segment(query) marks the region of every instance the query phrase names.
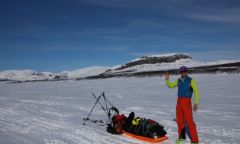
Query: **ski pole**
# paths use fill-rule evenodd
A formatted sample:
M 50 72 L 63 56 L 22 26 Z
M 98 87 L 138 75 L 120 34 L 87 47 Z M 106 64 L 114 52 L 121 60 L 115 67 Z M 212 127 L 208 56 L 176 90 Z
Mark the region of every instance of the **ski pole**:
M 104 91 L 102 95 L 103 96 L 106 108 L 106 111 L 109 111 L 106 98 L 104 94 Z
M 102 109 L 105 113 L 106 115 L 108 113 L 103 106 L 99 101 L 97 101 L 100 105 Z M 93 92 L 92 94 L 95 99 L 97 99 L 97 98 Z M 100 98 L 102 95 L 99 95 Z
M 103 91 L 102 96 L 105 97 L 106 100 L 113 108 L 114 106 L 113 105 L 105 96 L 105 93 Z
M 86 119 L 87 120 L 89 120 L 89 117 L 95 107 L 99 100 L 101 96 L 100 95 L 97 99 L 97 100 L 91 110 Z

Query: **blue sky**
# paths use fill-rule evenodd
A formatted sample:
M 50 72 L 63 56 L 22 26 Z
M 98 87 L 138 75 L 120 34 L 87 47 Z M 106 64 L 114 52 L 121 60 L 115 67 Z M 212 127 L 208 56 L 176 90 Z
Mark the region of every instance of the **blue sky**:
M 104 66 L 112 66 L 121 64 L 140 56 L 146 55 L 182 52 L 190 54 L 195 60 L 208 61 L 213 61 L 221 59 L 240 59 L 240 0 L 0 0 L 0 70 L 19 69 L 31 69 L 39 71 L 50 71 L 57 72 L 65 70 L 71 70 L 95 65 Z

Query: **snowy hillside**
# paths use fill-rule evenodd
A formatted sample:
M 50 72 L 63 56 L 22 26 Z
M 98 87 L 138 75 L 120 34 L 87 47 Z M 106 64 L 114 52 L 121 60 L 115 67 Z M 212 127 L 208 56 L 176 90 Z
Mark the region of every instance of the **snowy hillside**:
M 48 80 L 53 79 L 55 75 L 53 73 L 49 72 L 38 72 L 30 70 L 10 70 L 8 71 L 4 71 L 0 72 L 0 81 L 6 80 L 15 81 L 27 81 L 44 80 Z
M 111 67 L 105 67 L 95 66 L 93 67 L 84 68 L 80 69 L 71 71 L 66 71 L 56 74 L 49 72 L 38 72 L 30 70 L 14 70 L 4 71 L 0 72 L 0 81 L 19 81 L 17 82 L 26 81 L 46 81 L 61 80 L 72 79 L 88 77 L 98 75 L 104 72 Z
M 36 83 L 23 83 L 7 84 L 7 82 L 0 82 L 0 144 L 96 144 L 143 144 L 145 143 L 130 138 L 119 135 L 113 135 L 106 132 L 105 127 L 92 123 L 87 123 L 83 126 L 83 118 L 85 118 L 94 104 L 95 100 L 91 95 L 92 92 L 98 94 L 104 90 L 107 97 L 123 114 L 127 115 L 133 110 L 137 116 L 154 119 L 164 126 L 168 134 L 169 139 L 161 144 L 173 144 L 177 138 L 177 126 L 173 118 L 175 118 L 176 92 L 177 93 L 176 89 L 172 90 L 168 89 L 164 81 L 163 77 L 132 78 L 118 78 L 91 80 L 73 81 L 40 82 Z M 213 75 L 207 74 L 195 74 L 191 76 L 198 82 L 200 93 L 200 103 L 198 111 L 194 114 L 195 120 L 199 134 L 200 144 L 238 144 L 240 140 L 240 99 L 239 95 L 240 91 L 238 84 L 240 80 L 239 74 L 217 74 Z M 102 111 L 100 106 L 97 105 L 90 118 L 101 120 L 106 120 L 106 114 Z M 170 81 L 177 80 L 177 76 L 171 76 Z M 190 144 L 189 139 L 186 144 Z
M 202 62 L 193 60 L 191 59 L 193 58 L 186 54 L 170 53 L 171 54 L 158 55 L 146 56 L 135 59 L 123 65 L 116 67 L 110 71 L 108 71 L 108 74 L 112 73 L 131 72 L 142 72 L 153 71 L 168 70 L 172 70 L 184 65 L 190 68 L 195 67 L 207 66 L 220 65 L 224 64 L 240 62 L 240 60 L 221 60 L 214 62 Z
M 105 72 L 107 70 L 111 68 L 109 67 L 104 67 L 96 66 L 92 66 L 94 67 L 89 67 L 76 70 L 67 72 L 64 72 L 69 79 L 84 78 L 84 77 L 95 76 Z

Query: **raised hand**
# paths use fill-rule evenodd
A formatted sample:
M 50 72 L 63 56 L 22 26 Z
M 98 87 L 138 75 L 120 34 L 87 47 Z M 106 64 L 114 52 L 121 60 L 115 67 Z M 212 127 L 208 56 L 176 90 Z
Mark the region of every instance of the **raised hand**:
M 169 72 L 165 72 L 164 77 L 165 75 L 165 80 L 169 80 L 169 76 L 170 78 L 169 74 L 170 76 Z

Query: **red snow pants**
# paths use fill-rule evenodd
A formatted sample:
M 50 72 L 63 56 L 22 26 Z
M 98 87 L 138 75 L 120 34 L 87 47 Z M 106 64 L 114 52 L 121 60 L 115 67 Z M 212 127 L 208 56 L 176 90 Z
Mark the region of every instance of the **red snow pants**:
M 180 137 L 181 139 L 181 133 L 184 127 L 184 123 L 186 123 L 189 129 L 191 142 L 199 142 L 198 137 L 198 136 L 195 123 L 193 120 L 192 109 L 191 98 L 186 98 L 178 97 L 176 109 L 176 117 L 178 128 L 179 139 Z

